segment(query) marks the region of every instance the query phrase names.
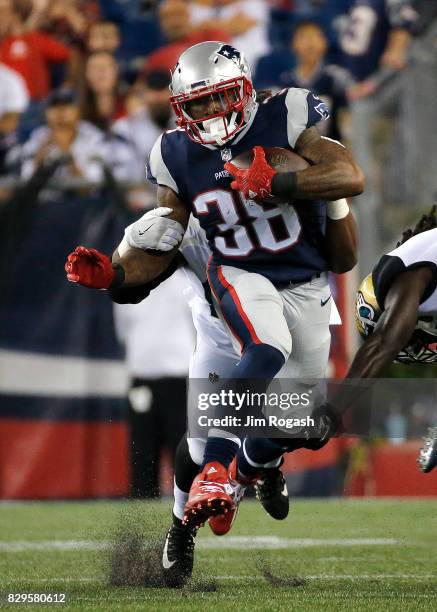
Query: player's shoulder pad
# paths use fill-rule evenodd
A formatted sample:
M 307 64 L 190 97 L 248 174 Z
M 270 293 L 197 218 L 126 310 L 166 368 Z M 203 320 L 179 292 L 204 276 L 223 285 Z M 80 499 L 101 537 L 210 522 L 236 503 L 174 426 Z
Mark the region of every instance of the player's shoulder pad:
M 146 163 L 146 179 L 155 184 L 169 187 L 178 194 L 180 192 L 168 162 L 169 156 L 165 153 L 169 146 L 169 135 L 177 130 L 171 130 L 160 135 L 154 144 L 148 156 Z
M 315 125 L 319 122 L 329 117 L 329 111 L 325 103 L 317 96 L 307 89 L 290 87 L 286 90 L 284 101 L 287 113 L 287 133 L 290 146 L 294 147 L 297 140 L 303 131 Z

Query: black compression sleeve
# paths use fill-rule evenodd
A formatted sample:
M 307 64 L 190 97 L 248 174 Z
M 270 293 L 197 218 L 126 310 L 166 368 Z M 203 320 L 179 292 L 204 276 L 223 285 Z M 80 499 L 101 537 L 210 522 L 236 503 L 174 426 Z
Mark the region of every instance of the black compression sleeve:
M 279 173 L 275 174 L 272 180 L 271 191 L 273 196 L 278 196 L 286 198 L 289 197 L 293 197 L 295 193 L 297 185 L 297 177 L 295 172 L 287 172 L 283 173 Z
M 119 264 L 113 264 L 113 267 L 115 274 L 111 283 L 109 287 L 110 290 L 119 288 L 123 285 L 125 278 L 125 272 L 123 267 Z

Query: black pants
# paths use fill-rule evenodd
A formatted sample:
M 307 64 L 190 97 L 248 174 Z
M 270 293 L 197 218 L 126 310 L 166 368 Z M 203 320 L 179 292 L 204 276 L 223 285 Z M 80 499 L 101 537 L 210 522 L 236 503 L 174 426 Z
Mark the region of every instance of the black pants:
M 132 380 L 129 398 L 129 421 L 131 465 L 131 497 L 138 498 L 151 498 L 160 496 L 159 484 L 160 458 L 162 448 L 168 448 L 173 459 L 178 442 L 185 432 L 186 424 L 186 378 L 143 379 L 136 378 Z

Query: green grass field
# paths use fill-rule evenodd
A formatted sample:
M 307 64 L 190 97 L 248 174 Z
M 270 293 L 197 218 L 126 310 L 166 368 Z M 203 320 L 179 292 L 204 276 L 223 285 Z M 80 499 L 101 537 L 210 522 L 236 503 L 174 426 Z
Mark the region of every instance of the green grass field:
M 168 502 L 6 503 L 0 505 L 0 608 L 11 610 L 24 607 L 40 610 L 53 609 L 53 605 L 8 603 L 8 593 L 66 593 L 66 604 L 55 604 L 62 609 L 101 610 L 330 610 L 437 610 L 437 501 L 322 501 L 294 501 L 288 520 L 281 522 L 272 521 L 255 501 L 244 501 L 232 533 L 222 538 L 213 537 L 208 527 L 199 531 L 195 573 L 191 584 L 180 591 L 144 585 L 155 584 L 159 571 L 159 549 L 168 523 L 170 506 Z M 146 551 L 138 547 L 139 537 L 146 541 Z

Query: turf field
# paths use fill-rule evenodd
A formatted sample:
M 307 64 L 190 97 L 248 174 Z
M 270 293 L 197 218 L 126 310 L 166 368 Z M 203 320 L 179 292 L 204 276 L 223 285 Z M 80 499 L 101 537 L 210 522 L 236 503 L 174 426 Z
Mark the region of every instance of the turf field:
M 231 534 L 222 538 L 213 537 L 208 527 L 199 531 L 195 574 L 191 585 L 181 590 L 170 590 L 159 587 L 159 550 L 169 518 L 169 503 L 112 502 L 62 503 L 0 503 L 0 608 L 13 610 L 25 606 L 6 602 L 8 593 L 65 593 L 66 604 L 56 603 L 57 608 L 88 610 L 345 610 L 437 610 L 437 501 L 382 501 L 296 501 L 286 522 L 274 522 L 255 501 L 244 501 Z M 53 609 L 54 605 L 28 604 L 27 609 Z

